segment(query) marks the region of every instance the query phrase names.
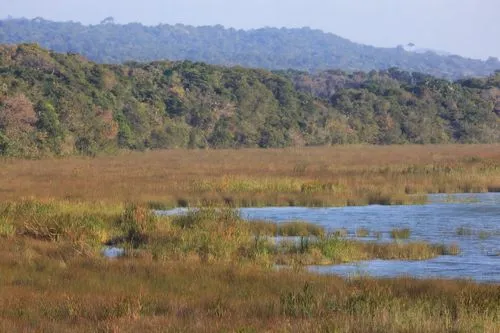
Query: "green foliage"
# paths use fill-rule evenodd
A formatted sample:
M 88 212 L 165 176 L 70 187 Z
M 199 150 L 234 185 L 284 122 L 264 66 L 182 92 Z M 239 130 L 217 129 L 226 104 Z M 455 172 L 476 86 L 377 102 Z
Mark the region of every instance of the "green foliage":
M 82 154 L 91 156 L 120 148 L 140 150 L 166 148 L 200 148 L 277 147 L 361 143 L 377 144 L 430 143 L 485 143 L 500 142 L 500 73 L 481 79 L 452 82 L 422 74 L 405 72 L 395 69 L 370 73 L 331 71 L 310 74 L 294 71 L 272 73 L 262 70 L 220 67 L 187 61 L 179 62 L 129 63 L 125 65 L 96 65 L 75 54 L 64 55 L 47 51 L 35 45 L 25 44 L 17 46 L 0 46 L 0 155 L 23 156 Z M 303 190 L 313 192 L 319 190 L 312 184 Z
M 223 209 L 206 208 L 196 211 L 191 211 L 186 215 L 175 217 L 172 221 L 172 225 L 180 229 L 180 234 L 176 237 L 167 237 L 162 241 L 176 244 L 185 253 L 195 252 L 199 257 L 201 261 L 205 262 L 213 259 L 222 260 L 227 260 L 236 255 L 238 250 L 245 245 L 250 243 L 250 233 L 245 222 L 241 218 L 236 211 L 229 209 Z
M 38 129 L 42 135 L 40 135 L 41 145 L 47 147 L 51 151 L 57 154 L 61 153 L 61 145 L 64 139 L 64 133 L 63 129 L 59 120 L 59 116 L 56 111 L 53 105 L 49 102 L 39 102 L 36 107 L 36 111 L 39 116 L 37 124 Z
M 108 231 L 111 218 L 99 212 L 79 212 L 73 207 L 66 207 L 62 204 L 53 202 L 46 203 L 28 200 L 15 203 L 4 203 L 0 205 L 0 236 L 7 237 L 13 236 L 14 234 L 25 237 L 52 242 L 58 242 L 71 244 L 72 248 L 80 254 L 88 255 L 92 255 L 99 251 L 102 244 L 108 237 Z
M 333 34 L 307 28 L 297 29 L 286 29 L 266 28 L 247 31 L 226 29 L 221 26 L 205 27 L 196 27 L 179 24 L 173 26 L 164 24 L 153 27 L 136 24 L 118 25 L 107 22 L 97 25 L 86 26 L 79 23 L 69 22 L 53 22 L 39 18 L 35 20 L 21 19 L 0 20 L 0 43 L 9 44 L 35 42 L 45 47 L 58 52 L 76 52 L 100 63 L 120 63 L 131 60 L 140 61 L 154 61 L 158 59 L 185 59 L 222 65 L 235 64 L 250 67 L 274 69 L 284 69 L 293 68 L 298 70 L 317 71 L 332 68 L 340 68 L 351 71 L 361 70 L 366 71 L 398 67 L 411 71 L 419 71 L 442 77 L 455 79 L 472 75 L 485 76 L 500 68 L 500 62 L 495 57 L 485 61 L 469 59 L 457 56 L 443 56 L 433 52 L 420 53 L 410 52 L 401 47 L 391 48 L 380 48 L 357 44 Z M 216 82 L 206 72 L 190 68 L 184 72 L 184 77 L 198 87 L 209 86 Z M 89 72 L 92 83 L 100 87 L 105 86 L 105 74 L 98 68 L 92 68 Z M 25 61 L 29 65 L 50 67 L 50 63 L 27 57 Z M 290 105 L 285 93 L 280 100 L 281 106 Z M 470 80 L 467 84 L 473 87 L 481 87 L 481 82 Z M 163 71 L 170 80 L 174 80 L 174 75 L 168 71 Z M 275 92 L 280 93 L 284 91 L 276 88 Z M 405 79 L 404 73 L 399 79 Z
M 0 216 L 0 237 L 10 237 L 14 235 L 16 230 L 10 219 L 4 216 Z

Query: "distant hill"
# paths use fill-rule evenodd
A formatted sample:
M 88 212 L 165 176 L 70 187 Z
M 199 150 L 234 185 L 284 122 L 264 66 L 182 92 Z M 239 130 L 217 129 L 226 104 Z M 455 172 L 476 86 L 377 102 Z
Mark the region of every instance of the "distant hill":
M 379 48 L 355 43 L 333 34 L 307 28 L 297 29 L 286 29 L 266 28 L 246 31 L 225 28 L 221 26 L 211 26 L 197 27 L 182 25 L 160 25 L 152 27 L 134 23 L 124 25 L 114 24 L 112 19 L 108 18 L 101 24 L 88 26 L 72 22 L 53 22 L 38 18 L 33 20 L 23 19 L 9 19 L 0 21 L 0 44 L 14 44 L 28 42 L 35 42 L 46 48 L 60 52 L 79 53 L 94 61 L 101 63 L 122 63 L 127 61 L 184 60 L 198 61 L 221 65 L 237 65 L 275 70 L 284 69 L 294 69 L 314 72 L 331 69 L 339 69 L 347 71 L 359 71 L 382 70 L 395 67 L 412 72 L 419 72 L 450 79 L 455 79 L 470 76 L 488 76 L 500 67 L 500 62 L 495 58 L 491 58 L 487 61 L 474 60 L 452 55 L 440 55 L 433 51 L 423 52 L 415 52 L 407 50 L 402 46 L 394 48 Z
M 342 71 L 328 71 L 315 74 L 291 70 L 278 72 L 238 67 L 230 68 L 186 61 L 174 62 L 131 63 L 124 65 L 106 65 L 94 63 L 77 54 L 62 54 L 46 50 L 32 44 L 14 46 L 0 46 L 0 156 L 26 156 L 80 154 L 93 154 L 121 149 L 142 150 L 146 149 L 188 147 L 194 148 L 275 147 L 361 143 L 379 144 L 432 143 L 483 143 L 500 142 L 500 72 L 485 78 L 464 79 L 453 83 L 427 75 L 396 70 L 347 73 Z

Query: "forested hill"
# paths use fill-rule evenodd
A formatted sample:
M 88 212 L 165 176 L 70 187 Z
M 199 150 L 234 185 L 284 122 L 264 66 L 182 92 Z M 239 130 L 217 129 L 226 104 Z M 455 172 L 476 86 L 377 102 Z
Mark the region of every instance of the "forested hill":
M 82 54 L 89 59 L 101 63 L 122 63 L 126 61 L 188 60 L 221 65 L 237 65 L 275 70 L 288 68 L 313 72 L 331 69 L 339 69 L 347 71 L 360 71 L 380 70 L 396 67 L 409 71 L 421 72 L 444 78 L 455 79 L 470 76 L 487 76 L 500 68 L 500 62 L 495 57 L 485 61 L 468 59 L 457 56 L 443 56 L 432 52 L 422 53 L 407 52 L 404 48 L 379 48 L 354 43 L 336 35 L 306 28 L 298 29 L 284 29 L 266 28 L 248 31 L 229 29 L 219 26 L 194 27 L 183 25 L 161 25 L 150 27 L 136 23 L 124 25 L 114 24 L 111 19 L 105 20 L 103 24 L 86 26 L 79 23 L 67 22 L 52 22 L 38 18 L 33 20 L 23 19 L 12 19 L 0 21 L 0 44 L 15 44 L 27 42 L 35 42 L 46 48 L 60 52 L 70 52 Z
M 462 80 L 454 83 L 422 74 L 412 74 L 393 69 L 386 71 L 348 74 L 338 71 L 323 72 L 316 75 L 292 71 L 273 73 L 264 70 L 222 67 L 186 61 L 120 65 L 98 65 L 76 54 L 67 55 L 52 52 L 30 44 L 15 46 L 0 46 L 0 154 L 14 156 L 35 156 L 43 154 L 92 154 L 124 148 L 139 149 L 186 147 L 273 147 L 359 143 L 382 144 L 469 142 L 500 142 L 500 72 L 487 78 Z

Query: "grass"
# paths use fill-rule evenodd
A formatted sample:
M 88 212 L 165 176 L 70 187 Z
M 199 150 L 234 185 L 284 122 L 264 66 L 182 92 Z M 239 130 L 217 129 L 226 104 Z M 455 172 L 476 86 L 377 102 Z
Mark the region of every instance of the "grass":
M 459 236 L 471 236 L 475 234 L 475 231 L 473 229 L 466 227 L 458 227 L 456 230 L 456 234 Z
M 275 223 L 267 221 L 252 221 L 249 225 L 250 229 L 255 235 L 278 236 L 282 236 L 299 237 L 304 236 L 325 237 L 325 230 L 320 226 L 310 223 L 303 221 L 294 221 L 278 223 Z
M 23 238 L 0 241 L 0 332 L 27 332 L 34 331 L 57 332 L 109 332 L 194 331 L 216 332 L 225 331 L 255 332 L 268 331 L 413 332 L 497 332 L 500 324 L 500 288 L 496 285 L 480 285 L 467 281 L 421 280 L 406 278 L 379 280 L 364 277 L 345 280 L 334 276 L 322 276 L 291 269 L 274 270 L 248 262 L 216 262 L 204 264 L 197 260 L 159 261 L 149 257 L 108 260 L 97 257 L 86 257 L 75 253 L 64 257 L 60 257 L 62 243 Z
M 391 237 L 392 238 L 397 240 L 402 239 L 409 239 L 411 235 L 411 230 L 408 228 L 394 228 L 396 229 L 392 229 L 390 233 Z
M 383 280 L 364 278 L 346 280 L 332 276 L 318 276 L 302 269 L 302 265 L 353 261 L 373 258 L 418 260 L 452 252 L 451 247 L 421 243 L 397 243 L 381 244 L 348 240 L 334 234 L 328 235 L 305 222 L 297 221 L 278 225 L 266 222 L 246 222 L 230 209 L 207 208 L 172 217 L 157 217 L 143 206 L 130 204 L 113 206 L 52 201 L 44 202 L 26 200 L 0 204 L 3 229 L 8 230 L 0 240 L 0 331 L 101 332 L 168 331 L 240 331 L 249 332 L 272 331 L 333 331 L 358 332 L 445 331 L 468 332 L 472 330 L 495 332 L 500 322 L 500 291 L 496 285 L 479 285 L 468 281 L 420 280 L 406 278 Z M 108 261 L 99 254 L 104 243 L 125 247 L 126 256 Z M 298 236 L 301 241 L 274 243 L 267 234 L 276 232 L 281 226 L 283 234 Z M 275 270 L 274 264 L 288 264 L 290 269 Z
M 369 237 L 370 235 L 370 231 L 368 229 L 364 228 L 358 228 L 355 233 L 356 235 L 356 237 L 361 238 Z
M 92 158 L 74 157 L 55 159 L 29 160 L 4 159 L 0 161 L 0 201 L 15 200 L 30 197 L 40 200 L 54 199 L 75 202 L 104 202 L 115 204 L 132 201 L 162 209 L 175 206 L 198 207 L 210 205 L 245 206 L 285 205 L 290 206 L 336 206 L 378 204 L 400 204 L 425 202 L 427 193 L 486 192 L 500 188 L 500 145 L 454 145 L 416 146 L 406 145 L 402 146 L 341 146 L 314 148 L 257 150 L 253 149 L 229 150 L 177 150 L 146 152 L 128 152 L 117 155 Z
M 160 261 L 185 260 L 198 257 L 201 262 L 212 262 L 237 260 L 267 265 L 280 264 L 326 264 L 371 259 L 400 259 L 417 260 L 430 258 L 447 253 L 442 247 L 424 243 L 386 244 L 368 243 L 345 239 L 347 232 L 344 228 L 327 235 L 322 227 L 301 221 L 295 221 L 277 224 L 263 221 L 245 221 L 234 210 L 209 208 L 189 211 L 186 215 L 159 217 L 143 206 L 132 204 L 123 205 L 120 210 L 78 205 L 71 212 L 71 204 L 60 202 L 21 201 L 20 202 L 0 204 L 0 211 L 2 218 L 2 237 L 8 238 L 30 239 L 63 245 L 88 257 L 98 256 L 103 245 L 126 247 L 126 255 L 130 257 L 150 257 Z M 299 241 L 276 241 L 271 236 L 298 237 Z
M 465 236 L 469 237 L 476 236 L 481 240 L 485 240 L 490 238 L 493 237 L 500 236 L 500 230 L 477 230 L 472 228 L 461 226 L 463 227 L 458 227 L 456 230 L 456 234 L 459 236 Z
M 375 243 L 346 239 L 346 229 L 327 234 L 322 228 L 300 221 L 275 224 L 263 221 L 244 222 L 232 209 L 217 209 L 212 206 L 302 205 L 306 206 L 423 203 L 426 193 L 482 192 L 500 189 L 500 150 L 498 145 L 444 146 L 398 146 L 380 147 L 360 146 L 296 149 L 191 151 L 179 150 L 124 154 L 90 159 L 81 157 L 35 160 L 3 159 L 0 163 L 0 332 L 111 332 L 162 331 L 251 332 L 274 331 L 383 332 L 500 332 L 500 290 L 497 284 L 478 284 L 468 281 L 354 278 L 350 279 L 312 274 L 302 268 L 307 264 L 328 264 L 377 258 L 419 260 L 441 255 L 457 255 L 461 251 L 454 243 L 448 246 L 414 242 Z M 163 209 L 174 206 L 209 208 L 176 217 L 156 217 L 148 208 Z M 112 260 L 103 259 L 101 252 L 103 245 L 124 247 L 126 256 Z M 370 232 L 359 229 L 355 232 L 360 238 Z M 288 268 L 276 269 L 275 264 L 287 264 Z M 283 236 L 285 240 L 277 242 L 275 236 Z

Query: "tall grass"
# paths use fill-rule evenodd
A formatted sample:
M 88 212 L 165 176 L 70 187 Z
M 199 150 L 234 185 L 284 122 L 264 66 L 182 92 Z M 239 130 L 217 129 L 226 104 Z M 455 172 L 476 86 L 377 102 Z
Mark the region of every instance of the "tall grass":
M 398 240 L 399 239 L 409 239 L 411 235 L 411 230 L 408 228 L 395 228 L 390 231 L 391 238 Z
M 466 281 L 418 280 L 405 278 L 386 280 L 359 278 L 346 280 L 332 276 L 321 276 L 308 273 L 296 265 L 312 263 L 340 262 L 372 258 L 398 259 L 403 258 L 423 259 L 445 253 L 450 248 L 422 243 L 398 243 L 380 244 L 354 241 L 321 233 L 301 221 L 283 225 L 287 233 L 299 236 L 300 242 L 273 242 L 266 230 L 277 231 L 277 224 L 245 222 L 234 210 L 213 208 L 190 211 L 186 216 L 156 217 L 141 205 L 133 204 L 106 207 L 101 205 L 54 202 L 24 201 L 0 204 L 1 223 L 15 229 L 0 236 L 0 331 L 10 332 L 41 331 L 59 332 L 118 331 L 274 331 L 278 330 L 301 331 L 387 332 L 416 331 L 497 332 L 500 324 L 500 290 L 497 285 L 481 285 Z M 125 246 L 128 255 L 116 260 L 106 260 L 96 250 L 109 241 L 118 246 Z M 290 264 L 290 269 L 274 269 L 274 263 Z
M 75 210 L 71 211 L 71 204 L 55 202 L 22 201 L 2 204 L 0 209 L 2 237 L 18 237 L 63 244 L 73 247 L 74 251 L 90 256 L 94 256 L 99 253 L 104 244 L 124 247 L 128 256 L 150 257 L 159 261 L 199 259 L 203 262 L 227 261 L 236 260 L 267 264 L 279 263 L 320 264 L 352 261 L 377 258 L 384 259 L 423 259 L 443 254 L 431 245 L 421 243 L 395 244 L 371 244 L 345 239 L 344 229 L 328 235 L 322 227 L 305 222 L 295 221 L 278 224 L 260 221 L 244 221 L 235 210 L 226 208 L 207 208 L 189 211 L 186 215 L 167 217 L 159 217 L 143 206 L 135 204 L 124 205 L 121 212 L 119 210 L 108 212 L 96 206 L 93 210 L 88 206 L 75 205 Z M 284 237 L 282 241 L 276 241 L 275 236 Z M 286 237 L 293 237 L 288 242 Z
M 84 201 L 120 203 L 132 201 L 158 208 L 178 206 L 199 207 L 208 205 L 245 206 L 283 205 L 298 206 L 330 206 L 420 203 L 425 202 L 427 193 L 484 192 L 500 188 L 500 145 L 440 145 L 434 146 L 343 146 L 279 150 L 275 149 L 263 150 L 250 149 L 234 150 L 179 150 L 125 153 L 115 156 L 90 158 L 74 157 L 61 159 L 25 160 L 1 160 L 0 200 L 17 200 L 29 196 L 39 199 L 53 198 L 75 202 Z
M 347 280 L 332 276 L 320 276 L 297 270 L 271 270 L 253 264 L 215 263 L 209 265 L 193 262 L 160 263 L 150 260 L 123 259 L 111 261 L 76 257 L 61 265 L 59 257 L 49 255 L 54 249 L 43 249 L 33 240 L 15 246 L 15 241 L 0 242 L 0 317 L 0 330 L 6 332 L 44 331 L 57 332 L 71 332 L 201 331 L 209 332 L 232 331 L 256 332 L 265 331 L 415 332 L 497 332 L 500 324 L 500 288 L 496 285 L 481 285 L 466 281 L 420 280 L 405 278 L 382 280 L 359 278 Z M 47 243 L 52 248 L 57 243 Z

